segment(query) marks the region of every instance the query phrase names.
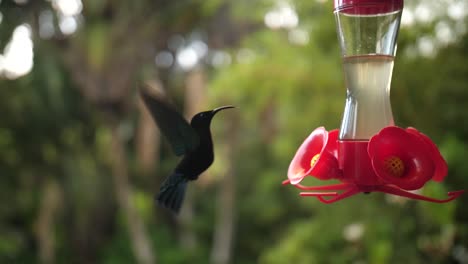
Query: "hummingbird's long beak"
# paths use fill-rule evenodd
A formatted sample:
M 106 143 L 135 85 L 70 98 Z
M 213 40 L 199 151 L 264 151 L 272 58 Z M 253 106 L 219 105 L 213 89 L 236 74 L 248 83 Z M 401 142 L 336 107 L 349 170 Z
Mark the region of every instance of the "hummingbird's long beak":
M 234 106 L 230 105 L 226 106 L 219 107 L 217 108 L 212 110 L 212 114 L 213 116 L 218 112 L 222 110 L 231 108 L 235 108 Z

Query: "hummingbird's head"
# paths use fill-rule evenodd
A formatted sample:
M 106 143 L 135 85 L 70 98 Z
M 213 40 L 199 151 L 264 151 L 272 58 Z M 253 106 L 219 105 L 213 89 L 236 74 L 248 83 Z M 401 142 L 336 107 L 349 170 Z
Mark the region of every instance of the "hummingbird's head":
M 191 122 L 191 126 L 194 127 L 209 127 L 209 126 L 214 115 L 220 111 L 225 109 L 234 108 L 234 106 L 223 106 L 212 110 L 201 112 L 197 114 L 192 118 Z

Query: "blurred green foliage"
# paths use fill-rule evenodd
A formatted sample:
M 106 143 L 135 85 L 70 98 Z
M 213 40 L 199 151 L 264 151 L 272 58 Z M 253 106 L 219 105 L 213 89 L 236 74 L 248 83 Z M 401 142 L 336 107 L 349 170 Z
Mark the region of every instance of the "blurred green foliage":
M 212 128 L 218 154 L 228 147 L 235 150 L 231 161 L 219 156 L 212 168 L 214 181 L 207 185 L 193 185 L 195 214 L 191 228 L 197 235 L 196 251 L 185 251 L 178 238 L 180 230 L 170 214 L 154 206 L 153 195 L 158 186 L 148 185 L 136 176 L 140 173 L 133 148 L 137 111 L 134 107 L 122 120 L 129 126 L 128 156 L 132 185 L 136 188 L 133 202 L 144 220 L 159 263 L 208 263 L 215 223 L 215 199 L 222 176 L 229 163 L 235 168 L 235 228 L 231 263 L 466 263 L 468 259 L 468 223 L 467 194 L 452 203 L 442 205 L 398 199 L 378 193 L 366 195 L 362 194 L 333 205 L 324 205 L 311 198 L 300 198 L 294 188 L 281 186 L 290 161 L 299 145 L 314 128 L 323 125 L 328 129 L 339 128 L 345 97 L 340 57 L 331 2 L 293 0 L 300 19 L 300 27 L 308 33 L 309 42 L 305 45 L 291 43 L 288 29 L 271 30 L 262 24 L 265 12 L 275 5 L 275 1 L 211 1 L 181 1 L 161 12 L 160 25 L 174 25 L 173 30 L 161 30 L 165 35 L 210 31 L 209 21 L 227 6 L 234 24 L 252 23 L 255 30 L 239 35 L 236 44 L 221 47 L 234 58 L 241 52 L 248 52 L 249 57 L 221 67 L 205 67 L 208 79 L 208 105 L 232 104 L 237 106 L 238 128 L 238 145 L 230 146 L 222 136 L 232 119 L 216 119 Z M 81 254 L 90 254 L 96 263 L 131 263 L 135 261 L 125 222 L 118 212 L 109 163 L 110 130 L 102 123 L 102 113 L 83 97 L 64 62 L 63 54 L 57 45 L 35 36 L 34 69 L 27 75 L 15 80 L 0 79 L 0 200 L 0 263 L 39 263 L 38 218 L 46 184 L 51 181 L 58 182 L 62 195 L 51 236 L 56 240 L 54 251 L 56 263 L 80 263 Z M 463 33 L 452 43 L 438 47 L 433 56 L 426 57 L 415 52 L 420 37 L 434 35 L 438 20 L 467 25 L 465 20 L 456 22 L 447 15 L 441 15 L 432 23 L 407 26 L 401 29 L 392 85 L 392 104 L 396 122 L 399 126 L 414 126 L 434 139 L 449 164 L 449 175 L 443 184 L 430 183 L 422 190 L 423 194 L 438 197 L 450 190 L 468 188 L 466 153 L 468 146 L 468 63 L 468 35 Z M 111 53 L 108 34 L 112 29 L 101 16 L 107 1 L 84 1 L 83 20 L 92 17 L 73 37 L 81 37 L 87 48 L 87 60 L 97 73 L 104 69 Z M 30 13 L 48 4 L 19 6 L 2 2 L 0 10 L 4 15 L 0 32 L 0 43 L 3 48 L 15 26 L 30 18 Z M 159 70 L 145 64 L 161 78 L 176 102 L 184 101 L 182 89 L 186 74 L 178 70 Z M 168 173 L 176 161 L 168 147 L 162 144 L 157 177 Z M 142 9 L 153 7 L 145 1 L 137 1 Z

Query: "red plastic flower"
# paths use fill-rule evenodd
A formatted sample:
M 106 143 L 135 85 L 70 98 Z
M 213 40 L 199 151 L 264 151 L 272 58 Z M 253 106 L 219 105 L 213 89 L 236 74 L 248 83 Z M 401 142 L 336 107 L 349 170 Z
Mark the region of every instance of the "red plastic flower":
M 406 129 L 407 132 L 417 136 L 425 142 L 428 147 L 429 147 L 431 156 L 435 163 L 435 172 L 432 178 L 433 181 L 439 182 L 443 181 L 446 176 L 447 176 L 448 172 L 448 166 L 436 145 L 431 141 L 429 137 L 428 137 L 414 128 L 410 127 Z
M 322 180 L 329 179 L 335 177 L 338 170 L 337 151 L 338 130 L 334 130 L 327 132 L 324 127 L 319 127 L 312 132 L 299 148 L 290 164 L 288 171 L 288 178 L 291 184 L 299 184 L 305 176 L 310 175 Z
M 372 163 L 372 166 L 377 176 L 381 178 L 386 183 L 395 185 L 406 190 L 413 190 L 421 188 L 426 182 L 432 178 L 436 180 L 442 180 L 446 173 L 446 164 L 435 146 L 429 138 L 412 128 L 405 130 L 396 126 L 391 126 L 383 129 L 369 140 L 368 153 Z

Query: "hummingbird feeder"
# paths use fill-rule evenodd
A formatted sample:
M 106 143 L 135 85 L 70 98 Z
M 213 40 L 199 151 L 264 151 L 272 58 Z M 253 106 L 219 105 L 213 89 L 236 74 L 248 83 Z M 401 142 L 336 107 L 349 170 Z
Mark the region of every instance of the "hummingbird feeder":
M 436 145 L 425 135 L 414 128 L 401 128 L 394 125 L 390 101 L 390 86 L 396 49 L 396 44 L 403 7 L 403 0 L 334 0 L 334 12 L 337 24 L 337 31 L 341 49 L 345 81 L 347 92 L 345 108 L 340 130 L 327 131 L 322 127 L 315 129 L 300 146 L 290 164 L 288 171 L 288 178 L 282 184 L 290 184 L 303 191 L 299 195 L 315 197 L 323 203 L 332 203 L 359 193 L 381 192 L 404 197 L 438 203 L 449 202 L 462 194 L 464 190 L 449 192 L 446 199 L 437 199 L 421 195 L 411 191 L 421 189 L 429 179 L 440 183 L 448 173 L 448 168 Z M 320 186 L 305 186 L 300 183 L 307 175 L 322 180 L 336 179 L 342 183 Z

